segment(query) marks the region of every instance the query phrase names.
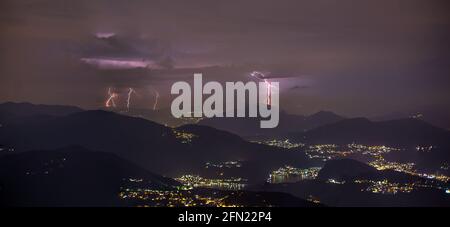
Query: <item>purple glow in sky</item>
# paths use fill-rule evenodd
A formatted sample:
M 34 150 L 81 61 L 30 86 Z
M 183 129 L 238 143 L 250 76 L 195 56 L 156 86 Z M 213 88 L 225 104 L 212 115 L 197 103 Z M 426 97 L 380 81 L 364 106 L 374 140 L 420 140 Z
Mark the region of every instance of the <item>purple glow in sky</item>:
M 85 63 L 99 68 L 100 69 L 129 69 L 144 68 L 155 69 L 159 69 L 162 67 L 160 67 L 152 61 L 136 60 L 125 59 L 123 60 L 113 59 L 91 58 L 81 58 L 81 61 Z
M 167 108 L 170 101 L 170 85 L 179 80 L 190 81 L 194 73 L 203 73 L 204 79 L 210 81 L 244 81 L 253 79 L 247 75 L 253 71 L 271 72 L 265 76 L 268 82 L 280 81 L 280 107 L 290 113 L 309 114 L 322 110 L 330 110 L 346 116 L 380 115 L 425 107 L 440 107 L 450 111 L 450 71 L 449 67 L 450 55 L 446 48 L 450 42 L 450 13 L 448 1 L 436 0 L 367 0 L 317 1 L 285 0 L 212 1 L 204 0 L 180 1 L 157 1 L 81 0 L 72 2 L 40 0 L 6 0 L 0 8 L 2 35 L 0 39 L 0 101 L 26 101 L 38 103 L 75 105 L 85 108 L 97 108 L 104 105 L 105 88 L 112 87 L 119 89 L 132 88 L 138 91 L 153 86 L 159 93 L 158 109 Z M 143 97 L 133 101 L 133 107 L 153 109 L 155 94 L 142 92 Z

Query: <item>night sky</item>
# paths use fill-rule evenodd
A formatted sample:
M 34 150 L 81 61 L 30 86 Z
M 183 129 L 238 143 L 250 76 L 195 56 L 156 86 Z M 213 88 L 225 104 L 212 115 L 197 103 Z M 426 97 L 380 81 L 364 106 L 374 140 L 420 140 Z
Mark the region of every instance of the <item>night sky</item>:
M 109 87 L 121 96 L 117 104 L 123 106 L 128 88 L 137 90 L 131 105 L 136 108 L 152 108 L 155 92 L 159 92 L 161 97 L 158 108 L 167 108 L 173 98 L 169 94 L 171 84 L 178 80 L 192 81 L 194 72 L 204 72 L 204 80 L 233 81 L 251 81 L 248 73 L 254 70 L 266 72 L 281 84 L 281 108 L 291 113 L 308 114 L 321 110 L 330 110 L 346 116 L 373 116 L 421 108 L 438 108 L 450 110 L 450 8 L 446 1 L 423 0 L 329 1 L 260 1 L 140 1 L 92 0 L 71 1 L 25 0 L 7 0 L 0 3 L 0 101 L 24 101 L 36 103 L 74 105 L 89 109 L 103 107 Z

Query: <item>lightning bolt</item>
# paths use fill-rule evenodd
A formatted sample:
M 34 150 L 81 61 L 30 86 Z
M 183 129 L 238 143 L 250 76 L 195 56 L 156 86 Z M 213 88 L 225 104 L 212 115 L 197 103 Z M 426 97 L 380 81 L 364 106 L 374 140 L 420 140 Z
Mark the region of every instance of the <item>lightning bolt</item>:
M 155 100 L 153 106 L 153 110 L 156 110 L 157 109 L 158 101 L 160 96 L 159 92 L 155 89 L 153 89 L 155 94 Z
M 105 103 L 105 107 L 114 107 L 115 109 L 116 105 L 114 100 L 118 97 L 118 94 L 114 92 L 111 91 L 111 88 L 108 88 L 108 98 L 106 102 Z
M 264 82 L 267 88 L 267 96 L 266 103 L 269 107 L 270 104 L 271 106 L 272 88 L 274 88 L 269 81 L 265 78 L 267 76 L 263 73 L 258 71 L 254 71 L 250 73 L 250 77 L 251 76 L 258 79 L 259 80 Z
M 136 94 L 135 90 L 133 88 L 129 88 L 129 90 L 127 96 L 127 111 L 129 111 L 129 109 L 131 101 L 131 96 L 134 92 Z
M 266 83 L 267 89 L 267 104 L 268 106 L 271 105 L 271 99 L 272 87 L 270 83 L 271 82 L 268 82 L 265 78 L 264 81 L 265 85 Z

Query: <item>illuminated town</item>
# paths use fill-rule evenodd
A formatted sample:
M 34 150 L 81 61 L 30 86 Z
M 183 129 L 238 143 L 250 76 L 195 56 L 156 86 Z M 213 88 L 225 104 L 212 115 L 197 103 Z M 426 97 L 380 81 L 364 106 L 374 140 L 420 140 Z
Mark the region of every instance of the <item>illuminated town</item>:
M 326 183 L 331 184 L 344 184 L 347 182 L 343 180 L 338 180 L 331 178 L 329 179 L 328 180 L 327 178 Z
M 417 186 L 416 184 L 412 183 L 401 184 L 399 183 L 392 183 L 385 179 L 386 180 L 379 181 L 355 180 L 355 183 L 367 185 L 366 188 L 360 190 L 365 191 L 373 193 L 386 194 L 408 193 L 409 193 L 414 190 Z
M 172 131 L 174 135 L 180 142 L 185 144 L 189 144 L 191 143 L 193 139 L 197 137 L 198 136 L 192 133 L 185 132 L 180 130 L 172 129 Z
M 282 183 L 295 182 L 305 180 L 311 180 L 316 179 L 317 176 L 321 168 L 322 167 L 313 167 L 305 169 L 293 168 L 295 167 L 290 166 L 286 166 L 274 171 L 270 174 L 268 179 L 267 182 L 272 183 Z
M 211 219 L 218 223 L 222 217 L 215 209 L 189 209 L 184 207 L 242 207 L 246 209 L 223 209 L 232 223 L 247 213 L 263 214 L 273 212 L 274 221 L 284 220 L 299 225 L 303 224 L 304 210 L 292 215 L 266 207 L 450 207 L 450 54 L 447 50 L 450 42 L 450 0 L 288 1 L 262 0 L 231 1 L 93 0 L 2 0 L 0 15 L 0 207 L 183 207 L 178 209 L 150 209 L 145 223 L 202 224 L 186 217 Z M 386 218 L 368 211 L 372 221 Z M 353 221 L 353 213 L 337 218 Z M 319 216 L 328 217 L 319 210 Z
M 432 188 L 445 191 L 449 190 L 442 186 L 433 184 L 429 184 L 422 182 L 402 183 L 390 182 L 386 179 L 377 181 L 369 180 L 355 180 L 354 183 L 359 184 L 365 185 L 366 188 L 361 189 L 361 191 L 365 191 L 373 193 L 386 194 L 409 193 L 415 190 L 427 188 Z
M 254 142 L 270 146 L 278 147 L 288 149 L 292 149 L 296 148 L 303 147 L 306 145 L 302 143 L 293 143 L 289 141 L 289 139 L 282 140 L 272 139 L 274 140 L 262 141 L 252 141 Z
M 225 161 L 227 162 L 222 162 L 216 163 L 212 162 L 208 162 L 205 164 L 205 168 L 240 168 L 242 165 L 243 164 L 239 161 Z
M 393 170 L 399 172 L 401 172 L 415 176 L 423 177 L 429 179 L 435 179 L 444 182 L 448 182 L 450 181 L 450 177 L 442 174 L 423 173 L 419 173 L 415 168 L 414 169 L 415 165 L 414 163 L 408 163 L 390 162 L 381 157 L 381 158 L 378 159 L 374 161 L 367 163 L 370 165 L 374 167 L 379 170 Z
M 359 144 L 349 144 L 343 147 L 335 144 L 321 144 L 317 145 L 310 145 L 305 151 L 309 158 L 314 159 L 318 159 L 324 161 L 348 157 L 354 155 L 361 155 L 372 160 L 366 163 L 380 170 L 393 170 L 416 176 L 418 176 L 430 179 L 436 179 L 445 182 L 449 182 L 450 177 L 442 174 L 434 173 L 421 173 L 416 170 L 415 163 L 409 162 L 404 163 L 385 160 L 384 155 L 393 152 L 398 152 L 402 149 L 381 145 L 377 146 L 371 146 Z M 429 152 L 428 150 L 433 148 L 433 145 L 428 147 L 423 147 L 415 148 L 425 152 Z M 445 170 L 445 165 L 443 169 Z
M 353 143 L 345 145 L 329 144 L 315 144 L 311 145 L 297 144 L 293 145 L 287 140 L 269 140 L 261 143 L 273 146 L 282 147 L 288 149 L 298 148 L 295 152 L 304 152 L 311 159 L 317 160 L 325 162 L 329 160 L 347 158 L 353 158 L 365 160 L 364 162 L 380 171 L 387 170 L 391 170 L 407 174 L 413 176 L 424 178 L 424 180 L 419 182 L 411 182 L 405 183 L 391 182 L 386 179 L 382 180 L 356 180 L 353 182 L 345 182 L 344 180 L 330 179 L 326 180 L 326 183 L 333 184 L 338 184 L 352 183 L 362 185 L 361 191 L 374 193 L 385 194 L 410 193 L 415 190 L 423 188 L 433 188 L 448 193 L 448 184 L 450 177 L 438 172 L 432 173 L 421 172 L 417 168 L 415 163 L 411 162 L 404 162 L 390 161 L 386 160 L 385 155 L 394 152 L 399 152 L 403 151 L 402 149 L 381 145 L 366 145 Z M 290 166 L 284 166 L 270 173 L 267 182 L 273 184 L 298 182 L 304 180 L 315 180 L 321 167 L 305 168 L 297 168 Z M 418 152 L 423 152 L 427 153 L 432 152 L 435 146 L 418 146 L 414 149 Z M 448 164 L 444 163 L 440 168 L 442 170 L 448 170 Z
M 381 155 L 389 153 L 393 151 L 399 151 L 400 149 L 384 146 L 383 145 L 379 146 L 370 146 L 359 144 L 349 144 L 345 146 L 341 146 L 334 144 L 317 144 L 315 145 L 311 145 L 306 148 L 305 151 L 309 158 L 314 159 L 318 159 L 324 161 L 340 158 L 344 158 L 353 155 L 360 154 L 369 156 L 374 157 L 380 157 Z
M 223 200 L 227 198 L 227 194 L 216 192 L 205 193 L 195 192 L 191 190 L 157 190 L 137 188 L 125 188 L 120 192 L 119 197 L 124 200 L 128 200 L 135 201 L 138 206 L 161 207 L 196 207 L 200 206 L 217 207 L 236 207 L 239 205 L 229 204 Z
M 188 186 L 195 188 L 210 188 L 230 190 L 240 190 L 244 189 L 247 185 L 247 179 L 239 178 L 217 179 L 209 179 L 201 177 L 197 175 L 184 175 L 180 177 L 174 179 Z

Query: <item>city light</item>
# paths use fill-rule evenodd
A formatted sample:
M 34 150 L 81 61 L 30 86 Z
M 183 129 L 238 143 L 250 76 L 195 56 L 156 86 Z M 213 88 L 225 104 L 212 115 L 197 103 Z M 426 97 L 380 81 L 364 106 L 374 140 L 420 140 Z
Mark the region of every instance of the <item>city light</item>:
M 312 180 L 316 179 L 321 168 L 322 167 L 313 167 L 305 169 L 301 169 L 290 166 L 286 166 L 274 171 L 270 174 L 268 179 L 267 182 L 272 183 L 280 183 L 295 182 L 305 180 Z

